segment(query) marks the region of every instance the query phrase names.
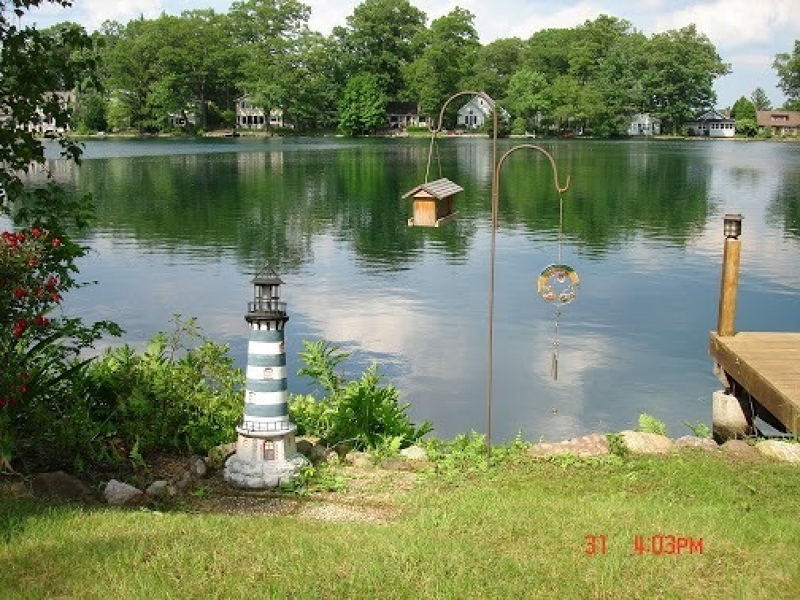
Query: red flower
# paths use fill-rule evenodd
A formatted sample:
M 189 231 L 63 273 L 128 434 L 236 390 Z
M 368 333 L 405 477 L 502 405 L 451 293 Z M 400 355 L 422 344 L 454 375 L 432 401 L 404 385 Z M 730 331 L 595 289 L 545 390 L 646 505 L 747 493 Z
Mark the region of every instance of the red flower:
M 61 240 L 57 237 L 52 240 L 52 245 L 53 247 L 57 247 L 61 246 L 62 243 Z
M 27 380 L 29 376 L 27 372 L 28 371 L 22 371 L 20 374 L 20 378 L 23 380 Z
M 18 386 L 18 390 L 20 393 L 21 394 L 26 394 L 27 392 L 27 386 L 23 384 Z
M 17 299 L 23 299 L 26 295 L 26 291 L 22 288 L 19 288 L 19 287 L 15 289 L 14 294 Z
M 54 292 L 51 294 L 51 298 L 53 302 L 58 303 L 60 302 L 61 298 L 60 294 L 56 293 L 58 292 Z
M 50 275 L 46 284 L 47 289 L 48 288 L 55 288 L 55 287 L 58 283 L 57 279 L 54 275 Z
M 30 267 L 34 267 L 38 265 L 38 261 L 36 258 L 32 258 L 28 260 L 28 264 Z
M 50 322 L 48 318 L 42 315 L 36 315 L 34 319 L 34 321 L 37 326 L 41 326 L 46 327 L 50 324 Z
M 38 238 L 41 234 L 41 230 L 40 230 L 37 228 L 32 228 L 31 231 L 31 233 L 34 238 Z
M 22 318 L 14 325 L 13 332 L 16 337 L 20 337 L 24 332 L 27 329 L 28 323 L 26 319 Z

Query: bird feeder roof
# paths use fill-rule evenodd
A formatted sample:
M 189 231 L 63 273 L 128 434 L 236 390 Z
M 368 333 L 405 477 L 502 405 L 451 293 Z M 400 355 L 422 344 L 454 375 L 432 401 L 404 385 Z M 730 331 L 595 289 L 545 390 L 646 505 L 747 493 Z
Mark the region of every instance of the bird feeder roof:
M 402 198 L 407 198 L 411 196 L 417 197 L 422 191 L 426 195 L 438 199 L 443 199 L 454 195 L 464 190 L 462 187 L 446 178 L 439 179 L 421 184 L 412 189 L 402 196 Z
M 283 282 L 269 264 L 265 264 L 256 276 L 250 281 L 255 285 L 281 285 Z

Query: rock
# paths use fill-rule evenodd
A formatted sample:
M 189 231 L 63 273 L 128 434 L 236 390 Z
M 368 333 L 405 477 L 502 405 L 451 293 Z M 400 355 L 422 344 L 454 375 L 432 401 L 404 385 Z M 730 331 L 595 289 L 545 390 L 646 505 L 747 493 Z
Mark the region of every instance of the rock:
M 741 459 L 754 460 L 759 458 L 760 456 L 759 452 L 752 446 L 743 440 L 728 440 L 720 446 L 721 450 L 730 456 Z
M 560 442 L 552 443 L 540 443 L 532 445 L 528 453 L 533 456 L 554 456 L 567 454 L 582 458 L 607 456 L 611 453 L 606 436 L 598 434 L 591 434 L 586 436 L 575 438 Z
M 173 497 L 177 495 L 177 490 L 172 484 L 165 480 L 154 481 L 146 490 L 145 493 L 152 498 L 164 499 Z
M 84 502 L 92 499 L 92 494 L 88 487 L 76 478 L 62 471 L 38 474 L 31 479 L 31 490 L 36 497 L 50 498 L 67 501 L 77 501 Z
M 349 463 L 353 466 L 362 468 L 367 467 L 371 467 L 373 464 L 371 459 L 368 454 L 361 452 L 355 451 L 351 451 L 346 454 L 345 461 Z
M 720 443 L 733 439 L 740 439 L 754 434 L 753 419 L 751 410 L 735 396 L 721 390 L 713 393 L 712 400 L 712 427 L 714 439 Z
M 208 468 L 205 460 L 202 456 L 195 455 L 190 458 L 189 463 L 189 471 L 193 478 L 203 478 L 207 474 Z
M 662 435 L 651 433 L 627 430 L 620 433 L 624 443 L 629 452 L 633 454 L 669 454 L 675 450 L 675 444 L 668 438 Z
M 791 463 L 800 464 L 800 444 L 777 440 L 766 440 L 756 444 L 755 449 L 764 455 L 778 460 Z
M 105 499 L 108 504 L 116 506 L 140 506 L 149 504 L 152 500 L 143 492 L 135 487 L 112 478 L 106 485 L 103 493 Z
M 711 439 L 687 435 L 675 440 L 675 445 L 680 448 L 697 448 L 710 453 L 717 452 L 719 449 L 719 445 Z
M 417 445 L 413 445 L 400 451 L 400 455 L 409 460 L 416 461 L 424 461 L 428 459 L 427 452 L 421 447 Z
M 228 444 L 224 444 L 216 447 L 209 450 L 206 462 L 208 468 L 215 471 L 219 471 L 223 469 L 225 464 L 225 461 L 236 452 L 236 441 Z
M 193 487 L 195 479 L 190 471 L 186 470 L 181 473 L 174 479 L 172 483 L 179 494 L 183 494 L 190 490 Z
M 402 471 L 412 471 L 416 470 L 414 464 L 410 461 L 403 458 L 385 458 L 380 463 L 380 467 L 387 470 Z

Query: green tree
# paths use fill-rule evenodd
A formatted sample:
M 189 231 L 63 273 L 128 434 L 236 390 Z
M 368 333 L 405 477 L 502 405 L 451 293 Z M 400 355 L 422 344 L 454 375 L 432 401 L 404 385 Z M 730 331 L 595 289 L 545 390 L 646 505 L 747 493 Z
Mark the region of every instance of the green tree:
M 480 43 L 473 23 L 474 15 L 468 11 L 457 7 L 449 13 L 433 21 L 429 29 L 420 31 L 415 39 L 415 44 L 421 48 L 416 58 L 404 69 L 411 97 L 418 101 L 422 112 L 431 115 L 437 114 L 445 101 L 455 93 L 461 90 L 474 67 L 475 59 Z
M 778 85 L 788 98 L 790 102 L 800 102 L 800 40 L 795 40 L 794 45 L 794 49 L 792 53 L 781 53 L 777 54 L 773 63 L 773 67 L 777 73 L 779 81 Z
M 750 99 L 754 105 L 756 111 L 767 110 L 771 110 L 772 108 L 771 102 L 763 89 L 758 86 L 752 93 Z
M 508 86 L 507 99 L 504 104 L 513 115 L 521 117 L 525 120 L 526 130 L 534 129 L 538 126 L 541 115 L 549 113 L 552 98 L 548 90 L 548 85 L 544 76 L 540 73 L 524 68 L 515 73 L 511 78 Z
M 697 31 L 694 24 L 677 30 L 672 30 L 652 36 L 647 46 L 644 76 L 646 89 L 652 98 L 650 109 L 666 123 L 672 124 L 673 132 L 677 132 L 679 126 L 697 112 L 714 106 L 717 98 L 712 85 L 716 78 L 730 72 L 729 65 L 722 62 L 714 46 L 705 35 Z
M 296 85 L 303 72 L 297 60 L 302 42 L 308 31 L 307 24 L 310 14 L 310 8 L 296 0 L 242 0 L 233 4 L 228 14 L 234 41 L 237 46 L 242 67 L 239 87 L 249 94 L 254 105 L 262 106 L 268 113 L 272 108 L 291 109 L 297 89 Z
M 338 46 L 333 38 L 324 36 L 316 32 L 306 32 L 299 41 L 298 50 L 292 69 L 295 76 L 291 92 L 284 107 L 289 121 L 299 129 L 326 129 L 336 126 L 337 120 L 335 108 L 340 97 L 343 86 L 336 79 L 338 64 Z
M 756 121 L 756 109 L 754 103 L 742 95 L 734 104 L 731 110 L 731 117 L 737 120 L 737 121 L 747 119 L 752 121 Z
M 157 104 L 167 113 L 159 115 L 162 120 L 170 114 L 181 114 L 185 119 L 189 113 L 199 111 L 199 126 L 206 129 L 209 124 L 209 103 L 226 106 L 233 104 L 232 92 L 238 72 L 233 40 L 227 27 L 225 18 L 208 9 L 183 12 L 180 17 L 162 15 L 157 21 L 161 33 L 156 73 L 157 79 L 153 91 L 160 94 Z
M 110 111 L 115 115 L 111 120 L 118 126 L 128 126 L 141 131 L 155 131 L 159 126 L 157 93 L 159 90 L 159 57 L 163 48 L 164 33 L 161 26 L 166 22 L 150 21 L 142 19 L 130 21 L 126 26 L 116 22 L 105 22 L 101 28 L 106 49 L 103 55 L 108 73 L 107 85 L 112 90 Z
M 355 74 L 368 74 L 377 78 L 381 88 L 389 99 L 401 98 L 406 87 L 403 78 L 404 66 L 411 62 L 415 56 L 413 41 L 416 35 L 425 27 L 426 17 L 425 13 L 413 6 L 406 0 L 364 0 L 347 19 L 347 27 L 335 27 L 332 33 L 340 43 L 343 54 L 344 72 L 351 76 Z
M 373 132 L 386 123 L 387 118 L 386 109 L 387 99 L 378 77 L 370 74 L 362 74 L 354 77 L 348 81 L 339 105 L 339 128 L 348 135 L 354 136 L 367 134 Z
M 485 91 L 491 98 L 500 99 L 508 97 L 508 87 L 512 76 L 520 68 L 525 46 L 522 40 L 518 38 L 507 38 L 496 40 L 478 48 L 474 66 L 471 70 L 464 88 Z

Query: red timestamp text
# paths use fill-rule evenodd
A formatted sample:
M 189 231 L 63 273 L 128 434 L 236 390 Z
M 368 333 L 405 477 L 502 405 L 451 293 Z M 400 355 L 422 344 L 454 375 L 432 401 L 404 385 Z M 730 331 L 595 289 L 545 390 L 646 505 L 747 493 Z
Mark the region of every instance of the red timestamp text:
M 655 534 L 647 535 L 635 534 L 633 538 L 633 551 L 638 555 L 670 555 L 703 554 L 704 546 L 704 541 L 702 537 L 695 538 L 682 535 L 668 534 Z M 584 539 L 584 554 L 589 556 L 604 555 L 608 553 L 610 545 L 607 534 L 585 534 Z

